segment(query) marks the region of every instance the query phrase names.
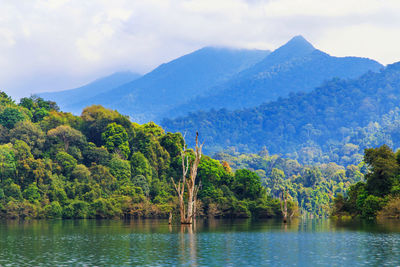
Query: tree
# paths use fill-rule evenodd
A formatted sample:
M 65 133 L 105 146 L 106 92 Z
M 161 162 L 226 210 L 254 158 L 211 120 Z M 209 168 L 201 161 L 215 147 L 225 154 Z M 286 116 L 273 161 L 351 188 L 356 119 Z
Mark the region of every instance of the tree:
M 28 144 L 31 149 L 33 155 L 37 156 L 41 155 L 44 143 L 45 143 L 45 135 L 41 128 L 36 124 L 29 121 L 21 121 L 16 123 L 15 127 L 10 131 L 10 138 L 13 143 L 17 140 L 21 140 Z
M 182 176 L 177 185 L 172 177 L 171 179 L 178 195 L 181 221 L 181 224 L 192 224 L 196 211 L 197 196 L 200 185 L 196 185 L 196 181 L 197 173 L 198 168 L 202 154 L 202 150 L 203 144 L 200 145 L 198 141 L 198 133 L 196 133 L 195 148 L 194 154 L 195 158 L 192 160 L 189 166 L 189 157 L 187 154 L 188 152 L 184 144 L 182 151 L 181 149 L 182 171 Z M 185 187 L 187 190 L 187 204 L 184 203 Z M 188 178 L 187 176 L 189 169 L 190 166 L 190 172 Z
M 77 145 L 81 145 L 85 142 L 85 138 L 81 132 L 77 130 L 72 128 L 68 125 L 61 125 L 56 128 L 49 130 L 47 134 L 49 138 L 55 141 L 64 145 L 64 151 L 68 153 L 68 149 L 71 144 Z
M 302 176 L 305 188 L 306 187 L 311 187 L 313 186 L 321 180 L 321 177 L 322 175 L 319 169 L 315 167 L 311 168 L 306 168 L 303 173 Z
M 118 124 L 123 126 L 127 132 L 129 137 L 132 137 L 134 134 L 132 124 L 129 120 L 127 116 L 122 115 L 116 111 L 105 108 L 99 105 L 94 105 L 83 109 L 81 117 L 83 121 L 83 131 L 86 135 L 89 141 L 95 143 L 98 147 L 104 144 L 102 141 L 102 133 L 106 131 L 106 129 L 109 124 L 114 122 Z
M 79 164 L 78 165 L 77 164 L 71 174 L 71 178 L 73 179 L 77 179 L 80 182 L 88 182 L 91 174 L 89 170 L 85 165 Z
M 285 175 L 283 171 L 279 169 L 275 168 L 273 168 L 270 176 L 271 177 L 269 186 L 271 189 L 272 194 L 276 197 L 278 197 L 279 193 L 282 191 Z
M 51 110 L 48 115 L 41 120 L 40 123 L 41 128 L 46 132 L 47 132 L 52 129 L 62 125 L 68 125 L 75 129 L 80 129 L 80 128 L 82 124 L 82 119 L 79 117 L 75 116 L 70 113 L 58 112 L 54 110 Z
M 140 187 L 143 191 L 144 195 L 148 197 L 150 192 L 150 189 L 148 180 L 145 176 L 141 175 L 136 175 L 136 176 L 132 178 L 132 182 L 134 186 Z
M 94 165 L 92 166 L 91 166 L 89 170 L 90 170 L 92 179 L 98 183 L 105 194 L 109 194 L 109 193 L 117 188 L 117 182 L 114 176 L 112 175 L 107 167 L 100 165 Z
M 166 133 L 168 134 L 164 135 L 160 138 L 160 143 L 168 152 L 171 158 L 173 158 L 179 156 L 184 142 L 182 135 L 179 133 Z
M 395 180 L 395 176 L 399 173 L 399 167 L 396 160 L 395 155 L 391 149 L 386 145 L 384 145 L 378 148 L 374 148 L 366 149 L 364 159 L 370 169 L 370 173 L 366 174 L 367 186 L 367 191 L 371 194 L 378 196 L 385 196 L 389 194 Z
M 16 162 L 14 152 L 11 144 L 3 144 L 5 145 L 0 145 L 0 181 L 2 181 L 7 178 L 12 178 L 15 176 L 16 170 Z
M 152 169 L 148 161 L 144 155 L 140 152 L 135 152 L 132 156 L 130 161 L 131 165 L 131 176 L 132 178 L 139 175 L 146 177 L 147 181 L 151 183 L 152 173 Z
M 126 131 L 122 126 L 115 123 L 107 124 L 106 131 L 102 133 L 102 140 L 109 152 L 115 152 L 120 154 L 126 159 L 129 157 L 130 151 L 128 139 L 128 135 Z
M 75 168 L 77 165 L 77 160 L 73 157 L 67 153 L 63 151 L 60 151 L 56 156 L 56 160 L 61 167 L 64 175 L 69 176 Z
M 44 117 L 48 116 L 50 111 L 53 110 L 58 112 L 59 108 L 55 102 L 50 101 L 46 101 L 42 98 L 41 98 L 34 95 L 28 98 L 22 98 L 20 101 L 19 106 L 21 106 L 29 110 L 32 114 L 32 120 L 33 122 L 37 122 L 42 121 Z
M 39 190 L 35 182 L 31 184 L 24 190 L 23 194 L 24 198 L 30 201 L 31 202 L 40 201 L 41 196 L 40 195 Z
M 88 166 L 93 165 L 91 164 L 95 163 L 98 165 L 108 165 L 111 158 L 111 155 L 105 147 L 98 147 L 93 143 L 89 142 L 85 147 L 82 152 L 83 152 L 84 159 L 84 163 Z
M 108 165 L 110 169 L 110 173 L 119 181 L 128 182 L 131 178 L 131 169 L 130 162 L 126 160 L 121 159 L 118 155 L 114 154 Z
M 240 169 L 242 170 L 237 170 L 235 173 L 234 184 L 233 188 L 235 193 L 239 199 L 256 199 L 260 197 L 263 191 L 263 188 L 261 184 L 260 178 L 256 173 L 246 169 Z
M 15 124 L 19 121 L 25 120 L 23 119 L 25 118 L 22 113 L 22 112 L 17 109 L 18 108 L 10 107 L 6 107 L 3 112 L 0 113 L 0 124 L 9 129 L 13 128 Z

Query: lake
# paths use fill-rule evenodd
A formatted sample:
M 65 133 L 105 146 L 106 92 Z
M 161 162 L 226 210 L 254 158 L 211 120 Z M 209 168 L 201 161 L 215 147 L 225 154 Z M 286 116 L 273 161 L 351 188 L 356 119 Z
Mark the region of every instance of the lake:
M 255 221 L 251 220 L 214 220 L 199 220 L 192 226 L 168 225 L 167 220 L 53 220 L 31 221 L 0 221 L 0 266 L 30 265 L 35 266 L 129 266 L 134 265 L 163 266 L 167 265 L 194 266 L 364 266 L 400 266 L 400 222 L 390 221 L 378 223 L 360 222 L 342 223 L 326 219 L 304 220 L 293 220 L 287 224 L 274 220 Z

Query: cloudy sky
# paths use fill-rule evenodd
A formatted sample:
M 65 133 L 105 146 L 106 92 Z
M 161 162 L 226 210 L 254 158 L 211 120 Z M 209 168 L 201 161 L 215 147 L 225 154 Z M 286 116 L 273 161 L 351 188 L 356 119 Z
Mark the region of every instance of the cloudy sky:
M 281 45 L 295 35 L 301 34 L 318 48 L 332 55 L 340 56 L 352 55 L 373 58 L 384 64 L 389 64 L 400 60 L 400 0 L 394 0 L 241 0 L 50 0 L 0 0 L 0 88 L 15 97 L 26 96 L 34 92 L 59 90 L 76 87 L 96 78 L 118 71 L 125 70 L 144 73 L 162 63 L 205 46 L 225 46 L 245 48 L 274 49 Z

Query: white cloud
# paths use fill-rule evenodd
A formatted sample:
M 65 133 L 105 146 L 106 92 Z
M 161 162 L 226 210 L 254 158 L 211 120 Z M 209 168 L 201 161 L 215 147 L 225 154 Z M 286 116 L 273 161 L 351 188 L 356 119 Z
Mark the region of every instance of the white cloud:
M 400 29 L 400 2 L 396 0 L 267 0 L 145 0 L 90 0 L 86 1 L 72 0 L 38 0 L 24 1 L 0 0 L 0 87 L 15 96 L 27 95 L 37 90 L 59 90 L 80 85 L 84 82 L 115 71 L 128 69 L 133 71 L 146 72 L 162 63 L 206 45 L 216 45 L 251 48 L 274 49 L 295 35 L 302 34 L 318 48 L 331 54 L 340 56 L 351 55 L 370 57 L 387 64 L 400 60 L 400 38 L 398 33 Z

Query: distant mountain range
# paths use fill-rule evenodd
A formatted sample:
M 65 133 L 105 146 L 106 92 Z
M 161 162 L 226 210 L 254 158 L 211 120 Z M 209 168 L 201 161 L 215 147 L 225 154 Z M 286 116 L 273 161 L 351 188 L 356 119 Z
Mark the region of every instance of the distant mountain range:
M 247 107 L 252 107 L 299 91 L 308 92 L 325 81 L 335 77 L 344 78 L 352 78 L 357 77 L 368 71 L 377 71 L 384 67 L 375 61 L 363 58 L 349 57 L 340 58 L 331 56 L 316 49 L 301 36 L 296 36 L 286 44 L 272 52 L 260 50 L 247 50 L 206 47 L 162 65 L 142 77 L 135 76 L 128 77 L 124 80 L 115 79 L 116 83 L 106 85 L 100 81 L 107 81 L 111 76 L 99 80 L 86 86 L 76 89 L 54 93 L 39 94 L 46 99 L 55 100 L 65 110 L 79 114 L 84 107 L 94 104 L 100 104 L 106 107 L 118 110 L 130 116 L 132 120 L 142 124 L 151 120 L 159 122 L 165 117 L 172 118 L 200 110 L 207 110 L 211 108 L 227 108 L 232 110 Z
M 168 118 L 174 117 L 198 110 L 206 110 L 224 108 L 233 110 L 248 107 L 253 107 L 265 102 L 287 96 L 291 93 L 301 92 L 309 92 L 324 81 L 328 80 L 335 77 L 342 78 L 354 78 L 359 76 L 370 70 L 373 71 L 379 71 L 383 66 L 377 62 L 366 58 L 348 57 L 333 57 L 316 49 L 301 36 L 296 36 L 287 43 L 273 52 L 260 62 L 235 76 L 229 81 L 217 87 L 212 88 L 206 96 L 195 98 L 184 104 L 173 109 L 164 116 Z
M 162 65 L 149 73 L 139 78 L 119 86 L 120 87 L 111 86 L 100 94 L 94 93 L 92 97 L 83 99 L 63 106 L 68 111 L 72 111 L 76 113 L 88 105 L 99 104 L 109 108 L 116 109 L 130 116 L 132 120 L 141 123 L 151 120 L 155 120 L 165 112 L 175 106 L 183 103 L 194 97 L 200 96 L 208 89 L 226 81 L 236 74 L 260 61 L 271 52 L 269 51 L 220 48 L 206 47 Z M 47 99 L 56 100 L 49 94 L 45 95 Z M 90 84 L 94 89 L 97 85 Z M 69 92 L 76 92 L 76 90 L 69 90 Z M 64 92 L 60 92 L 59 95 L 63 95 Z
M 162 122 L 162 126 L 169 131 L 186 132 L 188 141 L 194 140 L 194 134 L 197 130 L 201 137 L 207 144 L 205 149 L 209 152 L 222 150 L 230 147 L 236 150 L 254 152 L 266 148 L 272 153 L 279 153 L 297 159 L 302 162 L 308 164 L 319 162 L 336 162 L 344 165 L 351 164 L 357 164 L 362 158 L 363 149 L 369 147 L 375 147 L 385 143 L 394 148 L 400 148 L 400 62 L 388 66 L 377 73 L 369 72 L 356 79 L 334 79 L 326 82 L 312 91 L 307 93 L 302 92 L 254 107 L 241 110 L 229 111 L 225 109 L 202 112 L 196 112 L 174 120 L 167 119 Z
M 90 103 L 92 98 L 94 98 L 96 95 L 104 93 L 122 85 L 137 79 L 142 75 L 130 72 L 117 72 L 113 74 L 96 80 L 88 84 L 78 88 L 67 90 L 55 92 L 41 93 L 37 95 L 43 98 L 51 100 L 56 102 L 60 107 L 63 110 L 79 114 L 83 110 L 79 103 Z

